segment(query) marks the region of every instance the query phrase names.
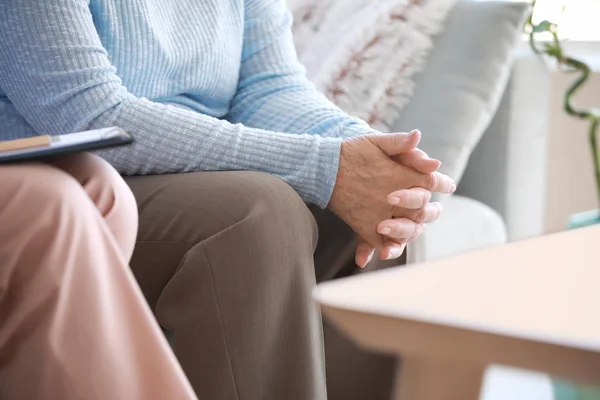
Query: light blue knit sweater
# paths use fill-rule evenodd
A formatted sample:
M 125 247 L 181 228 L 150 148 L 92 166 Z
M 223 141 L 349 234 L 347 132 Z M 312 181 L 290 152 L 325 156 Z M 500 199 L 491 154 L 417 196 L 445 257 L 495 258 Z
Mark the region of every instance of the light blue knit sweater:
M 218 170 L 258 170 L 283 177 L 306 201 L 325 207 L 329 201 L 337 175 L 341 138 L 359 135 L 371 129 L 363 122 L 347 116 L 324 98 L 306 79 L 296 57 L 291 34 L 291 17 L 282 0 L 1 0 L 0 5 L 0 140 L 40 134 L 58 134 L 116 125 L 134 134 L 136 145 L 102 154 L 121 172 L 126 175 Z

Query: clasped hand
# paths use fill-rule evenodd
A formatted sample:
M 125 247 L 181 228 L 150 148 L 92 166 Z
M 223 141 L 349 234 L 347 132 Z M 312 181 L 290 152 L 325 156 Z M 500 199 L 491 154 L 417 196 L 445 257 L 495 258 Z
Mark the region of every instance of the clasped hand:
M 420 131 L 414 131 L 410 133 L 401 133 L 369 135 L 343 140 L 336 184 L 328 207 L 348 224 L 361 237 L 356 252 L 356 263 L 362 268 L 372 259 L 375 249 L 379 249 L 381 259 L 390 259 L 399 257 L 403 252 L 407 242 L 415 239 L 423 232 L 424 224 L 435 221 L 440 215 L 442 208 L 440 203 L 430 203 L 432 192 L 451 193 L 457 189 L 454 181 L 449 177 L 437 171 L 441 164 L 438 160 L 431 159 L 417 147 L 420 140 Z

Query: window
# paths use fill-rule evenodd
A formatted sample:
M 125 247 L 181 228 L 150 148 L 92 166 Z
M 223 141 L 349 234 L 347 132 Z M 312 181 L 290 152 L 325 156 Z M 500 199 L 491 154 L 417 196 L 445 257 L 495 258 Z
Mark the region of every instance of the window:
M 558 34 L 561 39 L 566 39 L 570 41 L 600 41 L 600 24 L 597 22 L 600 17 L 600 0 L 537 0 L 534 16 L 534 22 L 538 22 L 542 20 L 547 20 L 558 24 Z

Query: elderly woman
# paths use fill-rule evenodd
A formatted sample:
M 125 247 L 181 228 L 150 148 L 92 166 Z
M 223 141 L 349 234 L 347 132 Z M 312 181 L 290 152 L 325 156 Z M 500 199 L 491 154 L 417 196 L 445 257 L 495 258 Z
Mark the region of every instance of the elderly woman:
M 140 207 L 140 231 L 131 266 L 160 324 L 170 333 L 174 350 L 197 393 L 205 399 L 295 399 L 318 400 L 326 398 L 321 319 L 309 295 L 316 279 L 333 278 L 353 257 L 348 253 L 356 232 L 362 239 L 356 248 L 356 262 L 364 267 L 378 247 L 385 260 L 400 256 L 406 242 L 421 233 L 423 224 L 435 220 L 441 211 L 439 204 L 429 204 L 431 191 L 450 193 L 456 189 L 451 179 L 436 172 L 439 164 L 416 149 L 420 133 L 382 135 L 333 106 L 309 84 L 296 57 L 290 29 L 292 19 L 283 0 L 33 0 L 0 2 L 0 132 L 11 137 L 61 133 L 117 125 L 134 134 L 136 145 L 102 154 L 127 178 Z M 313 259 L 319 229 L 323 235 Z
M 163 400 L 171 398 L 184 400 L 196 398 L 150 311 L 127 265 L 135 243 L 137 224 L 136 206 L 133 196 L 121 177 L 104 160 L 84 154 L 60 159 L 49 164 L 33 163 L 0 166 L 0 394 L 7 399 L 99 399 Z

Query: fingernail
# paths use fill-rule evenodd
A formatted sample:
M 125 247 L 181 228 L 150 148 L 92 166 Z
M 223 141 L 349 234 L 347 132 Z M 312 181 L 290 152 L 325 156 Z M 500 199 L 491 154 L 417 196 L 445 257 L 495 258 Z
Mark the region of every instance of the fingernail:
M 377 232 L 379 232 L 379 233 L 383 235 L 387 235 L 387 234 L 391 233 L 391 229 L 389 227 L 385 227 Z
M 385 259 L 388 260 L 395 259 L 399 257 L 400 257 L 401 253 L 398 249 L 393 249 L 395 250 L 391 250 L 389 256 Z
M 410 136 L 412 136 L 416 134 L 420 134 L 420 131 L 417 129 L 415 129 L 410 132 L 409 133 Z
M 455 192 L 457 187 L 456 186 L 455 182 L 454 184 L 453 182 L 450 188 L 449 194 L 450 192 L 450 194 Z
M 364 265 L 359 264 L 359 263 L 356 259 L 355 261 L 356 265 L 360 268 L 364 268 L 366 264 Z
M 391 197 L 389 201 L 391 205 L 396 205 L 400 203 L 400 198 L 396 197 Z

